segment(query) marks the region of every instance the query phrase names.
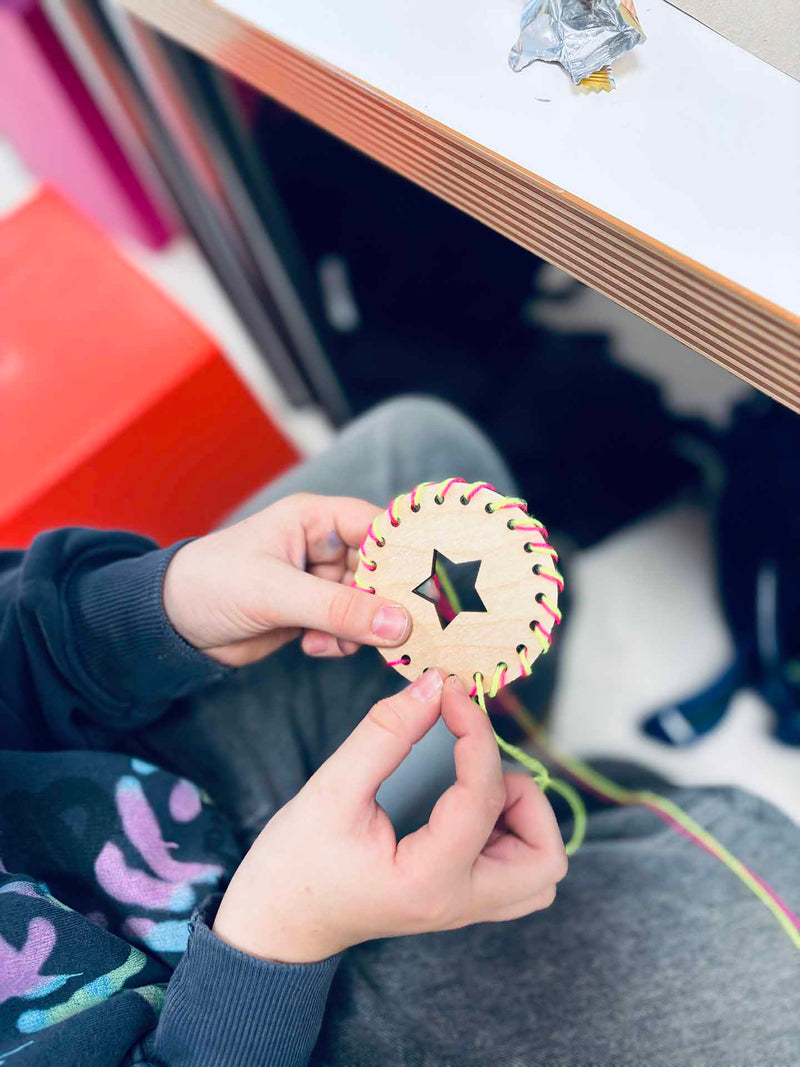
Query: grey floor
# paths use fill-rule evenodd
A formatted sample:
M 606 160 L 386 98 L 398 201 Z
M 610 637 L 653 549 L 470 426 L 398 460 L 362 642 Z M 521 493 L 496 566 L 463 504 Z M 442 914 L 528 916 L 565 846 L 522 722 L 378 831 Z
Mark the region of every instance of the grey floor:
M 645 519 L 579 556 L 571 571 L 574 607 L 564 638 L 564 667 L 553 720 L 553 740 L 558 747 L 577 755 L 604 754 L 640 760 L 683 784 L 732 783 L 743 785 L 773 801 L 800 822 L 800 752 L 776 744 L 771 738 L 768 708 L 754 693 L 740 693 L 723 725 L 690 751 L 668 750 L 644 738 L 636 728 L 643 714 L 700 687 L 725 663 L 730 643 L 719 607 L 713 581 L 713 553 L 707 516 L 695 507 L 679 506 Z M 604 329 L 612 336 L 616 358 L 653 378 L 661 386 L 665 402 L 675 410 L 702 416 L 723 425 L 733 403 L 748 390 L 735 378 L 587 288 L 577 302 L 537 309 L 536 314 L 552 326 Z M 307 453 L 323 448 L 331 432 L 319 414 L 292 412 L 258 356 L 221 291 L 191 242 L 184 238 L 159 255 L 124 245 L 121 250 L 145 273 L 158 282 L 213 333 L 264 404 Z M 0 215 L 21 203 L 37 187 L 6 144 L 0 141 Z M 564 282 L 558 271 L 549 267 L 546 282 L 556 288 Z

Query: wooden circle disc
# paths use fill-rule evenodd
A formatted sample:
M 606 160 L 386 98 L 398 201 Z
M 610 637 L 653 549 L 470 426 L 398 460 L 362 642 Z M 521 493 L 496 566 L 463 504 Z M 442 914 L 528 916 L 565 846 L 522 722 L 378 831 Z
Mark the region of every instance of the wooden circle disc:
M 406 678 L 413 681 L 425 668 L 436 667 L 457 675 L 469 692 L 474 689 L 476 672 L 482 674 L 487 690 L 501 663 L 508 667 L 500 685 L 524 674 L 520 650 L 532 663 L 544 649 L 531 626 L 536 622 L 549 634 L 554 620 L 540 599 L 557 610 L 559 584 L 534 572 L 537 565 L 553 571 L 552 557 L 531 547 L 545 542 L 544 536 L 530 532 L 531 519 L 519 508 L 499 508 L 506 498 L 485 487 L 477 491 L 465 505 L 461 483 L 452 485 L 440 504 L 447 481 L 415 490 L 415 511 L 411 508 L 411 494 L 400 496 L 372 524 L 376 539 L 366 538 L 355 577 L 356 584 L 404 606 L 414 620 L 411 635 L 402 646 L 378 650 Z M 468 564 L 460 573 L 474 578 L 474 590 L 485 610 L 460 610 L 443 625 L 436 604 L 417 591 L 434 575 L 434 553 L 456 566 Z M 509 528 L 509 522 L 529 526 L 528 530 Z M 498 510 L 487 512 L 489 503 Z

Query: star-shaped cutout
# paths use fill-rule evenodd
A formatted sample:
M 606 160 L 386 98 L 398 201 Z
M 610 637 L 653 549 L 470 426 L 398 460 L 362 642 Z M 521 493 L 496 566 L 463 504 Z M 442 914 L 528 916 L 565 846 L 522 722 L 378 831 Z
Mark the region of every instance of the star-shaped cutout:
M 482 560 L 476 560 L 463 563 L 454 563 L 437 550 L 434 550 L 431 574 L 412 591 L 434 605 L 443 630 L 462 612 L 486 612 L 486 608 L 475 586 Z

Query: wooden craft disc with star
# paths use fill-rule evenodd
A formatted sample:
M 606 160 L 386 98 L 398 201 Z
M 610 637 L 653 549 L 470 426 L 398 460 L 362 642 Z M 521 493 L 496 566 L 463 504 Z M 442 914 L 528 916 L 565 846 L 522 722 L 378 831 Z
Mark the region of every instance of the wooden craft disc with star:
M 532 522 L 520 509 L 503 508 L 487 513 L 486 504 L 501 505 L 505 498 L 490 489 L 480 489 L 467 504 L 462 503 L 461 485 L 455 484 L 439 505 L 435 499 L 443 483 L 416 491 L 417 511 L 412 511 L 409 493 L 393 501 L 394 527 L 387 510 L 377 517 L 373 529 L 385 543 L 380 547 L 368 539 L 363 550 L 376 567 L 373 571 L 360 563 L 356 575 L 361 587 L 373 587 L 378 595 L 405 606 L 414 621 L 410 637 L 402 646 L 378 650 L 406 679 L 413 680 L 426 668 L 435 667 L 458 676 L 469 692 L 473 688 L 476 671 L 483 675 L 487 688 L 499 664 L 507 664 L 507 683 L 522 674 L 518 649 L 524 646 L 530 663 L 543 651 L 531 626 L 536 620 L 550 632 L 552 620 L 536 596 L 543 593 L 552 606 L 557 606 L 558 589 L 554 582 L 535 574 L 535 566 L 552 567 L 550 556 L 525 550 L 527 542 L 543 540 L 527 531 L 509 528 L 509 520 L 523 524 Z M 456 581 L 466 594 L 437 607 L 436 570 L 440 571 L 439 591 L 446 592 Z

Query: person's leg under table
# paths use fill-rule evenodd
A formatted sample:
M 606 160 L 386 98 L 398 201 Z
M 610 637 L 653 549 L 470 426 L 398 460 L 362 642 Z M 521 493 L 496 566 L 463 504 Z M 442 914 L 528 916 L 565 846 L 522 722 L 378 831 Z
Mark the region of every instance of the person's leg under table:
M 509 493 L 514 489 L 511 475 L 496 449 L 475 424 L 451 406 L 433 398 L 410 396 L 384 403 L 356 420 L 341 432 L 331 448 L 297 467 L 253 496 L 230 516 L 229 522 L 243 518 L 292 493 L 306 492 L 360 497 L 383 507 L 399 493 L 406 492 L 421 481 L 437 481 L 456 475 L 472 480 L 487 480 L 502 492 Z
M 402 687 L 405 681 L 388 667 L 375 649 L 365 648 L 349 658 L 325 660 L 305 656 L 296 641 L 260 663 L 239 670 L 227 681 L 176 704 L 162 721 L 148 727 L 138 739 L 144 755 L 198 782 L 232 819 L 245 844 L 253 838 L 273 813 L 297 792 L 314 770 L 343 740 L 374 702 Z M 386 403 L 350 425 L 328 451 L 304 463 L 248 501 L 229 521 L 236 521 L 294 492 L 308 492 L 361 497 L 382 506 L 420 482 L 458 475 L 470 480 L 487 480 L 508 494 L 514 489 L 507 469 L 493 446 L 472 423 L 449 406 L 427 398 L 409 397 Z M 452 738 L 440 722 L 386 785 L 379 796 L 382 804 L 400 826 L 412 819 L 415 795 L 429 796 L 450 781 Z

